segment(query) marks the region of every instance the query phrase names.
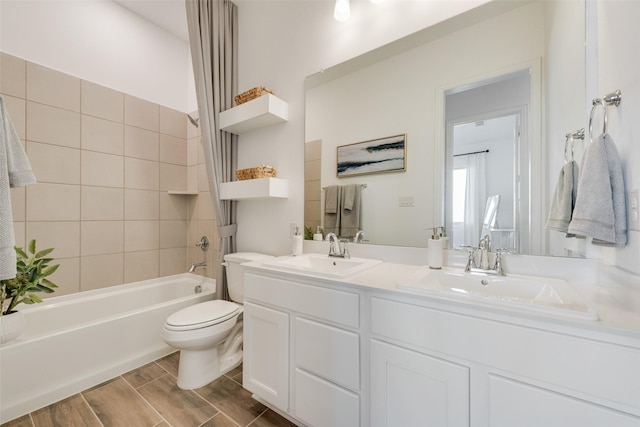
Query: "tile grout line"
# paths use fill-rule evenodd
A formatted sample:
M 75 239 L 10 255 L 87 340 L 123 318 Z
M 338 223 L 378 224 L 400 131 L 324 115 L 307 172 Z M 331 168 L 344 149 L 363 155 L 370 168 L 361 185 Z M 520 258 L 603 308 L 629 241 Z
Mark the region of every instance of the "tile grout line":
M 131 389 L 157 414 L 158 414 L 161 419 L 158 423 L 154 424 L 154 427 L 164 421 L 167 425 L 171 427 L 172 425 L 155 407 L 152 403 L 147 400 L 141 393 L 139 393 L 138 389 L 128 382 L 124 376 L 120 376 Z M 150 384 L 156 381 L 164 375 L 154 379 L 149 381 L 141 386 L 140 387 Z M 166 375 L 169 373 L 165 374 Z
M 100 425 L 104 427 L 104 425 L 98 416 L 93 407 L 86 399 L 84 395 L 84 392 L 87 390 L 84 390 L 79 393 L 78 393 L 87 406 L 91 411 L 94 416 Z
M 248 427 L 250 427 L 252 425 L 261 417 L 269 410 L 268 406 L 264 411 L 251 421 L 247 426 Z

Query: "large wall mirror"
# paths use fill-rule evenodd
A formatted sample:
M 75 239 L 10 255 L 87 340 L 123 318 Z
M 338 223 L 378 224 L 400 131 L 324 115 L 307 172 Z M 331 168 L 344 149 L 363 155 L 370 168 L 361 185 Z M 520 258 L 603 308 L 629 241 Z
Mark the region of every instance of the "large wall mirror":
M 547 211 L 559 169 L 562 165 L 564 135 L 583 125 L 585 106 L 585 13 L 583 0 L 549 1 L 494 1 L 307 78 L 305 114 L 305 225 L 314 231 L 325 221 L 325 190 L 332 186 L 346 187 L 354 184 L 361 188 L 359 229 L 364 232 L 364 243 L 418 247 L 425 247 L 432 227 L 446 226 L 452 245 L 478 244 L 488 201 L 496 206 L 491 226 L 500 247 L 507 247 L 519 253 L 566 255 L 563 236 L 552 236 L 545 228 Z M 403 152 L 406 170 L 341 177 L 337 175 L 338 147 L 405 134 Z M 473 176 L 476 157 L 483 166 L 483 182 Z M 472 216 L 478 219 L 475 229 L 469 226 Z

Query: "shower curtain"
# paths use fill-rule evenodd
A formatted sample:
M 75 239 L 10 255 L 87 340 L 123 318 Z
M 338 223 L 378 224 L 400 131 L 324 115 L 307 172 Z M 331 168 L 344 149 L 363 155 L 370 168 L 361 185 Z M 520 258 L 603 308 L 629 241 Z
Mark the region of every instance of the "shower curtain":
M 216 280 L 219 298 L 229 300 L 226 278 L 221 267 L 224 255 L 236 251 L 235 237 L 237 228 L 236 221 L 236 202 L 219 198 L 219 184 L 232 181 L 237 165 L 237 136 L 219 129 L 219 113 L 233 106 L 234 95 L 237 91 L 237 58 L 238 22 L 236 5 L 229 1 L 186 0 L 186 7 L 190 47 L 192 57 L 203 146 L 209 186 L 214 205 L 219 240 L 217 250 Z
M 477 246 L 481 237 L 483 216 L 486 200 L 486 169 L 485 162 L 486 156 L 483 152 L 478 154 L 470 154 L 467 156 L 467 179 L 465 189 L 464 235 L 464 245 Z

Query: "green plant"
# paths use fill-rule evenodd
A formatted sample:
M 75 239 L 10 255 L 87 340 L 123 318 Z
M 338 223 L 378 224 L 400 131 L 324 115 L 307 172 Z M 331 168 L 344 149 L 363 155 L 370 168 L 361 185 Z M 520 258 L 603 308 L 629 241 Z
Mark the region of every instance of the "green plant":
M 17 275 L 14 279 L 0 280 L 0 301 L 1 315 L 6 315 L 12 313 L 17 305 L 21 303 L 30 304 L 43 302 L 41 298 L 35 292 L 53 293 L 58 286 L 46 278 L 55 272 L 58 268 L 60 264 L 50 265 L 53 259 L 46 257 L 55 249 L 49 248 L 36 252 L 36 240 L 31 240 L 28 246 L 28 254 L 21 248 L 15 247 L 17 261 L 16 262 Z

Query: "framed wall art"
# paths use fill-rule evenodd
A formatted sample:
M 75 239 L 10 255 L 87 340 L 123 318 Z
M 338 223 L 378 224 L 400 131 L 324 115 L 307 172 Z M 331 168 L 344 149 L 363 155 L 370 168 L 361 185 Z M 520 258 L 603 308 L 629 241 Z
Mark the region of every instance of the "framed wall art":
M 393 136 L 350 144 L 337 147 L 337 176 L 341 177 L 377 173 L 402 172 L 406 170 L 406 134 L 402 134 Z

